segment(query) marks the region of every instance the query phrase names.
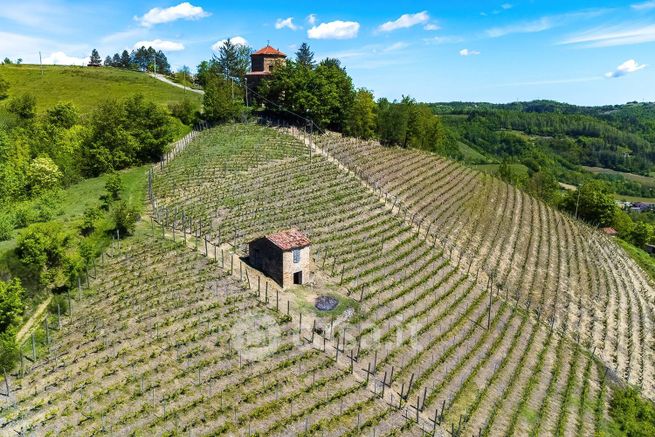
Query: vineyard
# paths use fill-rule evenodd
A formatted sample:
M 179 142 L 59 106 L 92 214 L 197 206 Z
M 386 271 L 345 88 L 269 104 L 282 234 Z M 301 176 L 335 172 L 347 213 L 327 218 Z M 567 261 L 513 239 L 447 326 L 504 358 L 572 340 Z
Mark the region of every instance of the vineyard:
M 392 149 L 329 134 L 310 139 L 294 129 L 276 129 L 254 125 L 227 125 L 205 131 L 148 174 L 153 220 L 143 224 L 139 236 L 116 242 L 98 264 L 97 272 L 74 299 L 42 351 L 7 377 L 2 407 L 2 432 L 71 434 L 306 435 L 591 435 L 604 430 L 612 384 L 628 380 L 653 398 L 653 323 L 655 318 L 652 289 L 643 273 L 609 240 L 500 181 L 424 152 Z M 291 226 L 302 229 L 312 240 L 314 285 L 284 292 L 244 262 L 248 241 Z M 301 298 L 327 286 L 350 308 L 339 315 L 309 311 Z

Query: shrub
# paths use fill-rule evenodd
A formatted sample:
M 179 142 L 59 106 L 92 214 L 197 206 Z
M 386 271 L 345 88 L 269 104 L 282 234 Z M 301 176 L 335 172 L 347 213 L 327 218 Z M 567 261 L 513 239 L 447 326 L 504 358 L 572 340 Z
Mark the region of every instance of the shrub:
M 32 193 L 38 194 L 51 189 L 59 187 L 62 179 L 63 175 L 59 168 L 49 156 L 35 158 L 29 165 L 27 174 L 28 184 Z
M 69 129 L 78 122 L 78 111 L 72 103 L 57 103 L 55 106 L 47 110 L 46 117 L 47 122 L 54 126 Z
M 619 388 L 614 391 L 612 399 L 610 403 L 610 415 L 624 434 L 629 437 L 643 437 L 655 435 L 655 404 L 648 400 L 640 396 L 639 392 L 630 386 L 626 388 Z
M 0 241 L 5 241 L 10 239 L 13 237 L 14 221 L 10 214 L 6 213 L 0 213 Z
M 86 236 L 91 234 L 96 228 L 96 223 L 103 215 L 101 211 L 98 208 L 90 207 L 84 210 L 83 217 L 83 222 L 81 226 L 81 231 L 82 235 Z
M 8 92 L 10 87 L 8 82 L 4 79 L 0 77 L 0 100 L 7 98 L 9 94 Z
M 192 125 L 195 119 L 195 111 L 193 106 L 189 99 L 186 98 L 179 102 L 171 103 L 168 105 L 172 116 L 178 118 L 183 124 L 188 125 Z
M 112 213 L 112 217 L 114 225 L 114 230 L 118 230 L 121 236 L 125 235 L 129 235 L 133 233 L 139 216 L 138 212 L 135 208 L 131 207 L 124 201 L 120 201 L 113 206 Z
M 35 117 L 36 113 L 36 99 L 33 95 L 29 94 L 23 94 L 13 98 L 8 105 L 8 111 L 14 114 L 22 119 L 31 119 Z

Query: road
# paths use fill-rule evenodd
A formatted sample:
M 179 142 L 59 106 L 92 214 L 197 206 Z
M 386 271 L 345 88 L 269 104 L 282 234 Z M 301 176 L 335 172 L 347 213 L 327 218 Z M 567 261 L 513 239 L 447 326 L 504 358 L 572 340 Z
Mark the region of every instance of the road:
M 163 75 L 159 74 L 148 73 L 150 76 L 161 81 L 173 86 L 190 91 L 191 92 L 199 94 L 204 95 L 204 91 L 187 87 L 172 81 Z

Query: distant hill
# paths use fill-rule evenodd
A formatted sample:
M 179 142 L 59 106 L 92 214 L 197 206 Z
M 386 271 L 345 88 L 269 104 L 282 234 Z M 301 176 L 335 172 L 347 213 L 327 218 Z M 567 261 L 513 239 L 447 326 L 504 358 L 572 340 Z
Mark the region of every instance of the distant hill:
M 590 177 L 583 167 L 596 167 L 614 170 L 614 174 L 599 176 L 611 181 L 616 191 L 625 194 L 653 197 L 655 193 L 648 184 L 628 178 L 621 178 L 618 172 L 631 173 L 647 176 L 655 169 L 655 103 L 641 103 L 633 102 L 622 105 L 591 107 L 576 106 L 557 102 L 542 100 L 538 101 L 503 104 L 456 102 L 430 104 L 434 113 L 440 116 L 456 140 L 465 147 L 460 147 L 464 160 L 477 164 L 493 163 L 503 160 L 526 165 L 532 172 L 548 170 L 562 181 L 577 185 L 584 179 Z
M 37 97 L 38 110 L 42 111 L 58 102 L 65 101 L 74 103 L 82 113 L 87 112 L 93 108 L 99 100 L 110 98 L 120 98 L 139 93 L 143 94 L 147 99 L 164 105 L 187 97 L 199 106 L 202 98 L 197 93 L 192 93 L 155 79 L 143 73 L 107 67 L 94 68 L 88 67 L 62 66 L 43 66 L 43 77 L 39 65 L 0 65 L 0 76 L 10 83 L 9 98 L 22 93 L 31 93 Z

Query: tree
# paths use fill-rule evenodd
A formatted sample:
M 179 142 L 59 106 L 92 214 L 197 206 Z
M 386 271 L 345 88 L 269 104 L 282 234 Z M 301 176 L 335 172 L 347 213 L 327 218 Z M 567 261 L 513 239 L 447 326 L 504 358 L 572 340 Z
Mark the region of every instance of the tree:
M 108 55 L 105 59 L 103 64 L 105 67 L 109 67 L 112 66 L 112 60 L 111 56 Z
M 22 298 L 24 294 L 24 290 L 19 279 L 15 278 L 11 282 L 0 281 L 0 333 L 5 333 L 10 327 L 19 325 L 24 309 Z
M 115 53 L 112 58 L 112 60 L 111 64 L 113 67 L 122 68 L 121 56 L 117 53 Z
M 355 92 L 353 103 L 348 112 L 345 131 L 348 135 L 364 139 L 370 139 L 375 135 L 376 123 L 376 105 L 374 101 L 372 92 L 364 88 L 361 88 Z
M 222 77 L 211 77 L 205 88 L 205 93 L 203 99 L 203 104 L 205 117 L 209 120 L 219 122 L 224 122 L 234 120 L 238 117 L 242 108 L 241 88 L 233 88 L 232 84 Z
M 31 94 L 26 93 L 15 97 L 9 101 L 8 110 L 22 119 L 31 119 L 35 117 L 36 113 L 36 98 Z
M 123 51 L 120 56 L 120 58 L 117 64 L 122 68 L 127 69 L 131 68 L 131 58 L 130 54 L 127 50 L 123 50 Z M 114 57 L 114 62 L 116 62 L 117 61 L 116 56 L 117 58 L 117 53 Z
M 105 189 L 108 193 L 108 197 L 113 201 L 119 200 L 121 196 L 121 191 L 123 190 L 123 186 L 120 174 L 118 173 L 113 173 L 109 175 L 105 184 Z
M 651 401 L 641 396 L 635 388 L 629 386 L 624 388 L 620 387 L 613 391 L 612 397 L 609 407 L 609 413 L 616 423 L 618 430 L 628 437 L 645 437 L 655 435 L 655 404 Z
M 184 98 L 184 99 L 178 102 L 169 103 L 168 107 L 171 113 L 171 115 L 177 118 L 186 125 L 192 125 L 195 119 L 195 109 L 193 104 L 188 98 Z
M 9 89 L 10 87 L 9 82 L 4 79 L 4 78 L 0 77 L 0 100 L 6 99 L 9 95 Z
M 636 222 L 632 231 L 630 234 L 630 239 L 634 245 L 641 248 L 645 248 L 646 244 L 650 243 L 653 237 L 653 226 L 641 221 Z
M 7 57 L 5 57 L 3 61 L 3 64 L 8 65 L 10 65 L 14 63 Z
M 27 176 L 28 186 L 32 194 L 38 194 L 51 189 L 59 187 L 63 176 L 60 170 L 50 157 L 42 156 L 33 160 L 28 167 Z
M 613 196 L 611 188 L 608 183 L 598 180 L 589 180 L 580 186 L 577 191 L 572 191 L 567 194 L 562 204 L 563 208 L 580 218 L 586 221 L 599 226 L 611 226 L 617 208 Z
M 120 201 L 115 204 L 111 212 L 114 225 L 114 230 L 116 230 L 122 235 L 129 235 L 133 233 L 138 219 L 140 215 L 136 209 L 128 205 L 126 201 Z
M 226 79 L 235 81 L 240 84 L 243 80 L 248 70 L 250 63 L 251 48 L 246 46 L 233 44 L 229 38 L 220 46 L 218 57 L 214 56 L 214 60 L 220 72 Z
M 101 66 L 102 62 L 102 60 L 97 50 L 94 48 L 91 53 L 90 58 L 88 65 L 89 66 L 97 67 Z
M 46 111 L 46 119 L 47 123 L 60 128 L 69 129 L 77 123 L 79 115 L 75 106 L 69 102 L 64 103 L 60 102 Z
M 310 46 L 305 42 L 303 42 L 296 53 L 295 52 L 296 58 L 296 63 L 302 66 L 309 68 L 315 68 L 314 53 L 310 50 Z
M 88 127 L 82 146 L 82 161 L 84 173 L 90 176 L 96 176 L 110 170 L 118 170 L 136 164 L 158 160 L 164 152 L 166 147 L 173 140 L 173 130 L 170 117 L 165 109 L 137 94 L 122 101 L 110 100 L 103 101 L 91 114 L 87 123 Z
M 71 287 L 82 268 L 82 260 L 77 249 L 77 241 L 74 235 L 64 229 L 62 224 L 57 222 L 31 224 L 19 237 L 15 251 L 21 263 L 27 268 L 31 269 L 37 276 L 42 286 L 53 289 L 66 289 Z

